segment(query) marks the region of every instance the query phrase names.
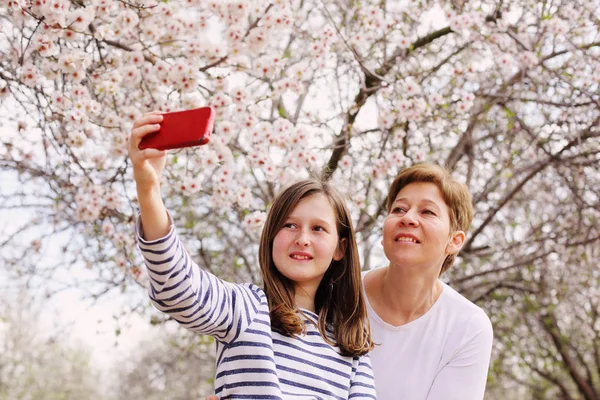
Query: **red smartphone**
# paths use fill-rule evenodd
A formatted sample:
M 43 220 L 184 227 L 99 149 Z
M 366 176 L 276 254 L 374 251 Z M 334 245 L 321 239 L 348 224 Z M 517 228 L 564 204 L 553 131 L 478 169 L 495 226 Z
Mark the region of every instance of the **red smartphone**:
M 163 120 L 159 131 L 150 134 L 141 139 L 139 149 L 153 148 L 163 150 L 203 145 L 209 142 L 214 125 L 215 113 L 211 107 L 203 107 L 194 109 L 167 113 L 162 114 Z

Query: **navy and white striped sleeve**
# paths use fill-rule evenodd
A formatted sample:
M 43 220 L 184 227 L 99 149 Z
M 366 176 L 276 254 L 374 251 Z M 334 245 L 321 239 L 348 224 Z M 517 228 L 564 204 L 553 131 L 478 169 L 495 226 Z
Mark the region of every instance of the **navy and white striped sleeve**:
M 206 271 L 201 270 L 188 254 L 178 236 L 172 223 L 169 233 L 165 237 L 149 241 L 143 239 L 141 220 L 138 217 L 137 232 L 138 245 L 143 255 L 149 276 L 149 296 L 154 306 L 159 310 L 168 314 L 186 328 L 199 333 L 213 336 L 224 343 L 232 342 L 248 327 L 256 315 L 261 302 L 266 302 L 264 292 L 254 285 L 239 285 L 223 281 Z
M 349 395 L 348 399 L 371 399 L 376 400 L 376 394 L 373 371 L 371 365 L 369 354 L 357 357 L 354 357 L 351 381 Z

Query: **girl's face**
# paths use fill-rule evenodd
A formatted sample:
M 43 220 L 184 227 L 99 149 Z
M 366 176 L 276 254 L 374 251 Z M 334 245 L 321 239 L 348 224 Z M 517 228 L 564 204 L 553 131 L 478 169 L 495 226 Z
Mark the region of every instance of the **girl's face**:
M 339 261 L 343 256 L 343 251 L 338 247 L 339 242 L 335 212 L 327 197 L 321 193 L 302 199 L 286 219 L 283 226 L 276 235 L 273 241 L 272 257 L 277 270 L 287 278 L 294 282 L 295 292 L 299 294 L 299 290 L 313 297 L 325 273 L 333 260 Z
M 391 264 L 403 268 L 415 267 L 422 271 L 428 270 L 437 273 L 447 255 L 457 253 L 464 241 L 464 232 L 460 231 L 451 232 L 450 225 L 449 211 L 440 190 L 435 184 L 419 182 L 408 184 L 398 193 L 390 211 L 384 222 L 383 237 L 383 245 L 384 251 Z

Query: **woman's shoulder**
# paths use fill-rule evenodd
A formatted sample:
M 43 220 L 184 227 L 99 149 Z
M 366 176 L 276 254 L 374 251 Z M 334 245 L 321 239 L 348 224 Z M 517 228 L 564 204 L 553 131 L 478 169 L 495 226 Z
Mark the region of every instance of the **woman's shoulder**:
M 456 290 L 446 283 L 442 282 L 443 287 L 442 294 L 440 299 L 443 310 L 440 314 L 448 317 L 448 321 L 452 321 L 461 324 L 467 323 L 471 329 L 480 330 L 482 329 L 491 331 L 492 326 L 489 317 L 483 309 L 465 297 Z

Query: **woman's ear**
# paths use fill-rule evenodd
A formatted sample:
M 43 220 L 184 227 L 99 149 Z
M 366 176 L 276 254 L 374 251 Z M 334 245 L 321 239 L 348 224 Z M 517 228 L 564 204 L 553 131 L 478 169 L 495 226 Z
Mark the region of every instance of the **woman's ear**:
M 459 231 L 454 231 L 451 235 L 450 240 L 446 247 L 446 255 L 450 255 L 458 253 L 465 243 L 465 239 L 466 235 L 462 230 L 457 230 Z
M 333 256 L 333 261 L 337 261 L 341 260 L 344 256 L 346 250 L 347 244 L 347 238 L 343 238 L 339 240 L 337 248 Z

